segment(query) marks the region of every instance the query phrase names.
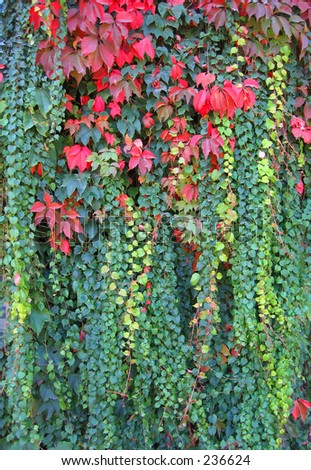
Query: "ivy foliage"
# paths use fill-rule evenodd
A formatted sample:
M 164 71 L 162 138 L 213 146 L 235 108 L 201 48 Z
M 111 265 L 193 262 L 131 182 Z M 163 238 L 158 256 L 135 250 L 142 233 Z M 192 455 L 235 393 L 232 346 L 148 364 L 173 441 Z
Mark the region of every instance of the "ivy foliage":
M 302 449 L 310 445 L 308 439 L 310 396 L 310 214 L 310 101 L 308 95 L 308 63 L 311 9 L 306 2 L 286 1 L 132 1 L 99 0 L 3 2 L 4 48 L 1 81 L 0 118 L 1 166 L 2 294 L 10 305 L 4 342 L 1 352 L 0 445 L 6 449 Z

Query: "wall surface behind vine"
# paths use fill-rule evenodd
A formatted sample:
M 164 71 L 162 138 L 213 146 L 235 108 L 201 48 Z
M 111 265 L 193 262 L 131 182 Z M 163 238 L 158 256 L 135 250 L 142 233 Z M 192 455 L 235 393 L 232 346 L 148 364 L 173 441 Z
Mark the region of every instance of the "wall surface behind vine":
M 110 0 L 2 1 L 1 14 L 0 102 L 1 300 L 9 305 L 0 355 L 0 448 L 11 449 L 310 449 L 310 304 L 310 222 L 311 212 L 309 60 L 311 4 L 294 0 L 206 0 L 198 1 Z

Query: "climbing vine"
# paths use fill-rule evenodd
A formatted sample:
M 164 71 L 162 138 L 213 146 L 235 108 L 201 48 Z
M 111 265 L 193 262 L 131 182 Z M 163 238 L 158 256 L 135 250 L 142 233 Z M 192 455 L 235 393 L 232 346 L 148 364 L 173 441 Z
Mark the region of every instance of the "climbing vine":
M 310 163 L 309 146 L 311 139 L 308 69 L 311 9 L 307 3 L 290 0 L 257 1 L 241 0 L 198 1 L 36 0 L 25 2 L 5 2 L 2 14 L 4 49 L 0 65 L 1 219 L 2 294 L 9 306 L 1 355 L 0 444 L 3 448 L 30 449 L 302 449 L 309 446 L 310 361 Z

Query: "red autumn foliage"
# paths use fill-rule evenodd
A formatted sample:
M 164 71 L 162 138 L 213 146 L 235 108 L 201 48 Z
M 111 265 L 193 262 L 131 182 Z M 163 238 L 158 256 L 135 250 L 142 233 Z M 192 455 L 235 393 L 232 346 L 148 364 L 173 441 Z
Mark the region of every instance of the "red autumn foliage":
M 216 80 L 216 76 L 214 74 L 210 73 L 206 73 L 202 72 L 202 73 L 197 74 L 196 79 L 196 84 L 197 86 L 201 85 L 204 89 L 207 89 L 208 85 L 212 83 Z
M 209 123 L 208 126 L 208 133 L 206 137 L 202 142 L 202 147 L 203 153 L 205 158 L 207 158 L 211 153 L 217 156 L 219 155 L 219 148 L 223 146 L 224 144 L 223 138 L 220 135 L 217 129 L 213 127 L 211 123 Z
M 29 11 L 29 22 L 33 25 L 34 31 L 38 30 L 43 24 L 51 34 L 53 38 L 56 38 L 57 34 L 60 24 L 59 17 L 61 8 L 62 8 L 59 1 L 52 2 L 47 6 L 45 0 L 39 0 L 36 5 L 32 6 Z M 44 11 L 49 8 L 49 12 Z
M 172 63 L 174 64 L 171 70 L 170 77 L 174 79 L 175 80 L 179 80 L 182 76 L 183 72 L 183 68 L 185 68 L 185 64 L 183 62 L 179 61 L 178 62 L 174 56 L 172 56 Z
M 61 238 L 60 241 L 60 245 L 59 247 L 62 252 L 67 255 L 71 254 L 70 253 L 70 245 L 68 240 L 64 238 Z M 58 245 L 53 239 L 50 239 L 51 246 L 56 250 Z
M 42 163 L 37 163 L 37 164 L 31 167 L 30 170 L 31 174 L 37 173 L 40 176 L 42 176 L 43 172 L 43 168 Z
M 50 40 L 41 41 L 38 46 L 38 52 L 36 58 L 36 65 L 41 64 L 44 69 L 47 76 L 51 78 L 55 70 L 56 50 L 56 46 L 54 41 L 49 39 Z
M 193 184 L 187 183 L 182 190 L 182 194 L 189 203 L 192 200 L 196 200 L 198 197 L 198 186 Z
M 92 108 L 93 111 L 99 113 L 103 112 L 105 109 L 105 103 L 102 97 L 100 96 L 96 96 L 93 103 Z
M 73 171 L 72 170 L 77 167 L 82 173 L 87 169 L 91 168 L 91 162 L 87 162 L 87 157 L 93 153 L 88 147 L 77 144 L 71 147 L 67 146 L 63 149 L 66 156 L 69 170 Z
M 145 128 L 147 129 L 151 128 L 154 124 L 154 120 L 152 116 L 152 113 L 149 112 L 145 114 L 142 119 L 142 122 Z
M 0 71 L 0 84 L 3 80 L 3 75 Z M 6 67 L 4 65 L 0 63 L 0 70 L 2 70 Z
M 34 31 L 38 30 L 43 22 L 43 16 L 39 13 L 47 7 L 43 4 L 39 4 L 31 7 L 29 11 L 29 22 L 33 25 Z
M 296 189 L 297 193 L 301 196 L 303 196 L 304 192 L 304 184 L 302 176 L 301 175 L 300 180 L 298 184 L 296 184 Z
M 214 76 L 211 77 L 212 74 L 199 74 L 197 77 L 197 84 L 203 85 L 203 90 L 198 91 L 195 95 L 193 101 L 193 105 L 195 110 L 204 116 L 211 110 L 220 114 L 220 118 L 226 115 L 230 118 L 233 118 L 236 108 L 241 108 L 244 112 L 255 104 L 255 94 L 249 87 L 259 88 L 259 85 L 257 81 L 253 79 L 246 79 L 242 85 L 235 85 L 230 81 L 225 81 L 222 87 L 218 85 L 214 85 L 210 90 L 206 87 L 214 80 Z
M 211 109 L 215 112 L 219 112 L 221 118 L 226 114 L 230 118 L 234 117 L 235 110 L 239 107 L 237 104 L 237 95 L 238 97 L 237 88 L 231 81 L 225 81 L 223 87 L 221 87 L 216 85 L 215 84 L 211 90 L 211 98 L 210 96 Z
M 75 233 L 83 233 L 83 229 L 79 219 L 79 215 L 76 210 L 71 207 L 70 201 L 66 201 L 62 203 L 53 202 L 51 196 L 45 192 L 43 198 L 43 202 L 38 201 L 34 203 L 31 209 L 31 212 L 35 213 L 35 217 L 34 222 L 37 227 L 44 219 L 51 231 L 51 236 L 49 240 L 52 247 L 56 250 L 59 249 L 66 254 L 70 254 L 70 246 L 68 239 L 72 239 Z
M 195 94 L 194 98 L 193 99 L 193 105 L 195 110 L 203 116 L 207 115 L 208 113 L 211 109 L 210 95 L 210 91 L 204 89 Z
M 290 123 L 292 128 L 292 132 L 295 138 L 302 138 L 303 140 L 306 144 L 310 144 L 311 142 L 311 127 L 306 125 L 305 121 L 301 118 L 293 116 Z
M 152 167 L 152 160 L 156 158 L 156 157 L 151 151 L 147 149 L 143 149 L 143 144 L 140 139 L 136 139 L 132 142 L 130 138 L 126 138 L 126 145 L 123 150 L 131 155 L 129 162 L 129 170 L 131 170 L 138 166 L 140 174 L 145 175 L 147 171 L 150 171 Z
M 130 197 L 125 194 L 121 194 L 115 199 L 118 201 L 121 208 L 126 208 L 127 206 L 126 202 L 128 198 Z
M 298 398 L 300 399 L 295 400 L 294 405 L 292 412 L 291 412 L 294 419 L 295 420 L 297 420 L 300 416 L 302 420 L 304 422 L 305 422 L 307 414 L 307 410 L 311 407 L 311 403 L 309 401 L 302 399 Z
M 209 114 L 213 122 L 213 113 L 232 118 L 237 108 L 246 111 L 255 104 L 255 94 L 253 90 L 259 88 L 258 82 L 250 77 L 235 85 L 230 81 L 215 84 L 216 76 L 210 72 L 197 50 L 189 52 L 189 56 L 193 55 L 194 64 L 202 66 L 203 71 L 192 76 L 188 72 L 185 56 L 181 55 L 183 38 L 177 34 L 171 57 L 172 64 L 167 66 L 169 78 L 163 79 L 163 65 L 154 45 L 157 41 L 155 34 L 144 35 L 141 29 L 146 11 L 155 13 L 157 3 L 152 0 L 129 0 L 122 2 L 115 0 L 78 0 L 75 6 L 68 9 L 67 22 L 69 33 L 65 39 L 66 45 L 60 54 L 64 75 L 71 85 L 76 81 L 78 85 L 85 76 L 91 77 L 89 84 L 96 85 L 90 90 L 84 89 L 74 98 L 67 94 L 66 110 L 75 114 L 73 119 L 68 119 L 65 126 L 71 136 L 70 145 L 65 147 L 64 151 L 70 171 L 77 169 L 82 172 L 91 168 L 91 163 L 86 161 L 94 143 L 93 136 L 87 145 L 79 144 L 79 135 L 85 126 L 92 130 L 99 131 L 107 145 L 119 144 L 120 135 L 114 132 L 117 117 L 126 123 L 128 118 L 121 113 L 126 106 L 131 106 L 136 97 L 144 99 L 141 90 L 145 91 L 144 71 L 154 63 L 150 85 L 156 98 L 154 103 L 139 114 L 143 127 L 144 137 L 133 141 L 125 140 L 124 152 L 129 154 L 129 170 L 138 169 L 141 176 L 151 170 L 156 155 L 150 150 L 153 133 L 161 123 L 168 121 L 169 130 L 164 128 L 160 136 L 169 149 L 162 152 L 162 162 L 174 165 L 194 165 L 194 171 L 201 154 L 212 162 L 210 171 L 219 168 L 219 159 L 224 142 L 217 129 L 209 121 L 207 133 L 192 135 L 191 122 L 174 115 L 182 100 L 189 104 L 193 98 L 193 107 L 202 117 Z M 47 28 L 49 39 L 40 43 L 36 62 L 42 65 L 50 78 L 54 74 L 56 62 L 57 37 L 60 2 L 51 2 L 48 7 L 43 0 L 30 9 L 30 20 L 36 31 L 42 24 Z M 271 12 L 269 5 L 247 7 L 247 0 L 234 0 L 230 2 L 205 0 L 194 3 L 195 7 L 203 9 L 208 23 L 214 23 L 217 29 L 225 25 L 228 8 L 239 12 L 242 16 L 268 19 Z M 293 118 L 292 131 L 295 137 L 301 137 L 306 143 L 310 142 L 310 128 L 299 118 Z M 183 197 L 189 202 L 198 198 L 198 186 L 192 182 L 186 184 L 181 191 Z M 176 198 L 176 177 L 169 175 L 161 180 L 163 185 L 171 196 Z M 171 7 L 187 4 L 184 0 L 171 0 L 166 3 Z M 61 246 L 64 252 L 70 252 L 69 240 L 61 239 Z M 172 8 L 165 20 L 171 22 L 178 21 Z M 305 190 L 302 178 L 295 188 L 301 196 Z M 248 30 L 244 25 L 238 32 L 239 37 L 247 38 Z M 92 112 L 105 114 L 94 118 L 94 114 L 85 115 L 93 99 Z M 31 168 L 32 173 L 42 174 L 42 164 Z M 301 50 L 305 49 L 305 38 L 297 37 Z M 121 156 L 118 165 L 121 172 L 126 163 Z M 188 80 L 195 77 L 195 85 L 189 86 Z M 231 149 L 235 144 L 235 136 L 230 141 Z M 95 91 L 103 94 L 94 97 Z M 247 66 L 250 59 L 245 56 Z M 152 132 L 144 131 L 153 127 Z M 127 73 L 121 69 L 126 66 Z M 180 185 L 177 190 L 180 197 Z M 46 8 L 51 10 L 47 15 Z
M 155 56 L 155 52 L 151 40 L 149 36 L 148 36 L 143 39 L 135 43 L 134 43 L 133 47 L 139 59 L 144 59 L 144 55 L 146 54 L 148 56 L 153 60 Z

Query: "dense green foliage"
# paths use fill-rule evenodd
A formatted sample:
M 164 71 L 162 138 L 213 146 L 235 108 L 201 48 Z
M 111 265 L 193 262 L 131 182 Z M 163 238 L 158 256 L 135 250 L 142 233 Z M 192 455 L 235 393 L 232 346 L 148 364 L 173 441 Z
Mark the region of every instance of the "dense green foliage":
M 311 139 L 308 87 L 308 46 L 311 9 L 307 2 L 283 1 L 127 1 L 92 0 L 15 2 L 4 1 L 4 47 L 0 105 L 1 192 L 2 268 L 2 297 L 10 303 L 4 346 L 0 353 L 0 447 L 12 449 L 301 449 L 306 447 L 310 418 L 305 415 L 310 403 L 310 323 L 311 317 L 310 268 L 311 172 L 308 145 Z

